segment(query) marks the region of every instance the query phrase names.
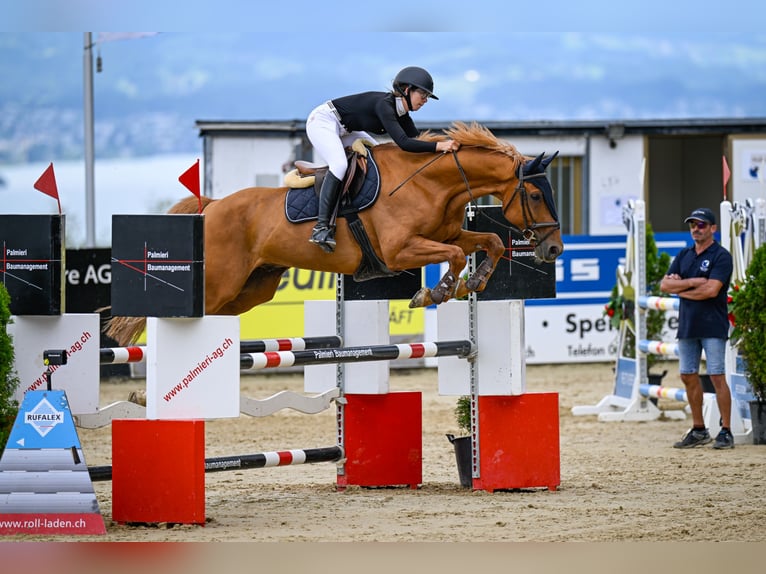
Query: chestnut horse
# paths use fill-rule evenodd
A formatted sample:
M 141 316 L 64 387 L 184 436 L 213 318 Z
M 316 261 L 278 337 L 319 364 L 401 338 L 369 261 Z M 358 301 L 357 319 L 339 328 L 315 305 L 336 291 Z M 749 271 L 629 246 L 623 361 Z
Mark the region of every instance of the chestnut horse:
M 544 171 L 553 157 L 526 158 L 512 145 L 496 138 L 486 127 L 455 123 L 441 135 L 426 132 L 419 137 L 433 141 L 450 137 L 461 144 L 460 151 L 437 155 L 405 152 L 390 142 L 372 148 L 380 176 L 380 194 L 374 205 L 358 213 L 373 249 L 387 270 L 394 273 L 435 263 L 449 262 L 449 269 L 433 289 L 425 287 L 413 296 L 410 307 L 423 307 L 482 290 L 506 248 L 497 234 L 463 230 L 466 204 L 491 194 L 501 203 L 506 220 L 534 244 L 536 258 L 550 263 L 564 251 L 551 188 Z M 344 218 L 337 219 L 337 250 L 330 255 L 308 241 L 313 222 L 289 223 L 285 215 L 286 188 L 246 188 L 216 201 L 204 197 L 205 314 L 238 315 L 272 299 L 284 273 L 289 267 L 353 275 L 360 267 L 363 253 Z M 113 317 L 108 324 L 106 332 L 122 346 L 136 340 L 144 329 L 145 318 Z M 468 254 L 483 250 L 488 254 L 470 278 L 460 278 Z M 176 204 L 168 213 L 198 213 L 198 199 L 192 196 Z

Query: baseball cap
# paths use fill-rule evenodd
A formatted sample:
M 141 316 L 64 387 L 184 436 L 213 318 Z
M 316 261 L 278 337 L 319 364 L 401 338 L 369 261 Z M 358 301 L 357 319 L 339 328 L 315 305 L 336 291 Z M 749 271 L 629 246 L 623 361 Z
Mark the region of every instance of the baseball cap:
M 689 221 L 694 220 L 704 221 L 712 225 L 716 225 L 716 220 L 715 216 L 711 210 L 707 208 L 696 208 L 684 221 L 684 223 L 688 223 Z

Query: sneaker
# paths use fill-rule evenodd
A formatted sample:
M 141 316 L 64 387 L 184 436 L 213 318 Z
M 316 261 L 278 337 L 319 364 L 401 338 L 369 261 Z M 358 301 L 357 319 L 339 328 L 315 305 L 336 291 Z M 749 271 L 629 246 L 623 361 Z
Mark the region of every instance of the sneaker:
M 710 443 L 712 439 L 707 429 L 702 430 L 690 429 L 684 436 L 681 441 L 675 443 L 673 448 L 691 448 L 704 445 Z
M 730 431 L 725 429 L 721 429 L 715 440 L 713 448 L 718 449 L 730 449 L 734 448 L 734 441 L 733 436 Z

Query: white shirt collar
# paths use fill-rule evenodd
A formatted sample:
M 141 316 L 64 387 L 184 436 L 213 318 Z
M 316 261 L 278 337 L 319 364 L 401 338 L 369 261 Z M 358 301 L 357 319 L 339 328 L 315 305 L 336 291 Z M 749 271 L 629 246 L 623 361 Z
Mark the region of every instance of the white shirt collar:
M 404 102 L 402 97 L 398 97 L 395 99 L 396 103 L 396 110 L 399 117 L 406 115 L 408 113 L 405 107 Z

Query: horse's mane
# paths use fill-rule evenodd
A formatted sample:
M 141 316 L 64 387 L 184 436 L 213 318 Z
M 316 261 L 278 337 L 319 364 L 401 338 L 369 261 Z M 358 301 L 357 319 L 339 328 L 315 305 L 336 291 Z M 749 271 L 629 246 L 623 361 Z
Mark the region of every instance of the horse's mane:
M 453 123 L 451 127 L 445 129 L 443 134 L 436 134 L 429 131 L 422 133 L 419 138 L 428 141 L 439 141 L 450 138 L 458 142 L 462 145 L 483 147 L 492 150 L 504 153 L 517 160 L 522 160 L 523 156 L 518 151 L 514 145 L 498 138 L 486 127 L 473 121 L 470 125 L 458 121 Z

